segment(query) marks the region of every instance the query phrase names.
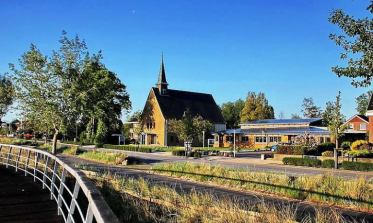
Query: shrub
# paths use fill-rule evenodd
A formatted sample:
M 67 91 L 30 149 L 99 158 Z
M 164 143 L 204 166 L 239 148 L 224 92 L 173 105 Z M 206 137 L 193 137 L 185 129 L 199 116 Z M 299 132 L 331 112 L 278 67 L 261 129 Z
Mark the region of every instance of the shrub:
M 286 165 L 305 166 L 314 167 L 320 167 L 321 165 L 321 161 L 317 159 L 304 158 L 286 157 L 284 158 L 283 159 L 283 163 Z
M 368 142 L 365 140 L 358 140 L 354 142 L 351 145 L 351 150 L 353 151 L 357 150 L 361 150 L 368 149 L 369 145 L 368 147 Z
M 347 154 L 354 157 L 358 157 L 362 158 L 363 157 L 368 158 L 373 157 L 373 153 L 370 151 L 366 149 L 362 150 L 352 150 L 347 152 Z
M 184 150 L 178 149 L 180 150 L 174 150 L 172 151 L 172 155 L 177 156 L 185 156 L 185 150 Z
M 280 145 L 277 150 L 276 153 L 280 154 L 297 155 L 303 155 L 306 147 L 304 147 L 299 145 L 293 146 L 295 145 Z
M 343 143 L 342 141 L 341 147 L 346 150 L 349 149 L 350 149 L 351 145 L 351 142 L 349 141 L 344 141 Z
M 331 159 L 326 159 L 328 160 L 323 160 L 321 164 L 321 167 L 326 168 L 334 168 L 335 162 L 335 161 Z
M 314 155 L 318 156 L 322 155 L 323 152 L 333 150 L 335 148 L 335 144 L 330 142 L 325 142 L 327 143 L 322 143 L 316 146 L 316 150 L 317 150 L 315 154 Z
M 324 151 L 326 152 L 322 152 L 322 156 L 325 157 L 333 157 L 334 156 L 334 152 L 332 151 Z
M 201 158 L 202 156 L 203 151 L 197 150 L 196 151 L 192 151 L 187 155 L 190 157 Z M 185 150 L 179 149 L 175 150 L 173 150 L 172 153 L 172 155 L 177 156 L 185 156 Z
M 355 162 L 343 161 L 342 164 L 342 168 L 348 170 L 365 171 L 373 171 L 373 163 L 371 163 Z

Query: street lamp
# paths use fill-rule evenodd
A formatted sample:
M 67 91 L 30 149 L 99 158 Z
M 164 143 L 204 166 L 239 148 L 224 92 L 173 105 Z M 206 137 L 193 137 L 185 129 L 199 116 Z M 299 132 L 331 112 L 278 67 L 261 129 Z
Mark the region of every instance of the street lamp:
M 234 153 L 234 157 L 236 157 L 236 131 L 234 128 L 233 133 L 233 145 Z
M 203 149 L 205 146 L 205 131 L 203 129 L 202 134 L 203 132 L 203 139 L 202 137 L 203 145 Z

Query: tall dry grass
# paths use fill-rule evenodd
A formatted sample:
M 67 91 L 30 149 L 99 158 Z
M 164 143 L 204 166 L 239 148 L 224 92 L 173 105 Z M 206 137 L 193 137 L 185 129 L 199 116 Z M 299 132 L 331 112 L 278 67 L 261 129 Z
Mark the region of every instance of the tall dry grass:
M 297 177 L 293 177 L 283 174 L 264 172 L 250 172 L 246 170 L 228 168 L 219 166 L 204 164 L 196 164 L 185 162 L 183 163 L 164 163 L 155 165 L 152 169 L 158 173 L 181 178 L 190 179 L 201 182 L 211 183 L 227 187 L 241 189 L 249 191 L 255 191 L 269 193 L 281 196 L 303 200 L 321 202 L 329 204 L 335 204 L 346 207 L 353 208 L 360 210 L 373 210 L 373 184 L 364 178 L 352 179 L 346 179 L 329 175 L 305 176 Z
M 269 223 L 287 223 L 299 221 L 302 222 L 314 222 L 315 217 L 306 216 L 301 219 L 297 219 L 296 212 L 296 207 L 283 204 L 278 206 L 267 204 L 263 202 L 255 206 L 248 206 L 236 200 L 229 198 L 218 198 L 208 193 L 201 193 L 194 191 L 187 193 L 183 193 L 167 186 L 155 185 L 143 179 L 125 178 L 118 176 L 107 174 L 97 175 L 99 174 L 88 175 L 93 179 L 101 190 L 108 203 L 122 222 L 206 222 L 227 223 L 231 222 L 244 223 L 248 222 Z M 322 219 L 329 223 L 340 222 L 340 215 L 330 216 L 330 213 L 316 211 L 318 219 Z

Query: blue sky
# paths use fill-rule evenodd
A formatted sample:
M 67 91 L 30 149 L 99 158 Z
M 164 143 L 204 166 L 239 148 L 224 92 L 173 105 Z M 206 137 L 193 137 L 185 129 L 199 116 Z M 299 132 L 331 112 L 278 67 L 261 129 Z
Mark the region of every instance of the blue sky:
M 347 117 L 355 113 L 355 97 L 369 89 L 351 87 L 349 79 L 336 77 L 331 71 L 332 66 L 343 63 L 339 58 L 340 49 L 328 37 L 329 33 L 338 32 L 337 28 L 328 22 L 329 13 L 334 9 L 341 8 L 355 16 L 369 16 L 366 10 L 369 0 L 310 0 L 306 1 L 292 0 L 248 0 L 244 1 L 234 0 L 185 0 L 88 1 L 36 1 L 15 1 L 0 1 L 0 73 L 8 71 L 8 63 L 16 63 L 21 54 L 28 49 L 30 43 L 34 43 L 46 54 L 57 48 L 61 31 L 66 30 L 72 37 L 76 34 L 85 39 L 91 52 L 102 50 L 106 66 L 118 74 L 120 78 L 127 86 L 133 105 L 133 110 L 142 109 L 150 88 L 157 82 L 161 52 L 164 51 L 167 78 L 170 88 L 211 93 L 219 105 L 225 102 L 245 97 L 248 91 L 263 91 L 275 109 L 277 115 L 282 111 L 287 118 L 293 113 L 299 113 L 303 97 L 313 97 L 317 105 L 324 107 L 326 101 L 334 99 L 339 89 L 342 91 L 343 112 Z M 7 120 L 15 117 L 15 113 L 6 115 Z

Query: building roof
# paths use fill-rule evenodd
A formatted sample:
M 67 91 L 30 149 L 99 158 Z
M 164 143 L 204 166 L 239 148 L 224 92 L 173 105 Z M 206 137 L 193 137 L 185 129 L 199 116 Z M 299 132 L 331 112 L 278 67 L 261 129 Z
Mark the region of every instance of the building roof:
M 368 124 L 369 120 L 368 117 L 364 115 L 359 115 L 357 114 L 353 116 L 346 121 L 345 124 L 349 122 L 356 117 L 357 117 L 363 121 L 367 122 Z
M 225 122 L 220 109 L 216 103 L 212 95 L 203 93 L 192 92 L 168 89 L 166 94 L 161 95 L 158 88 L 154 87 L 152 89 L 154 93 L 159 105 L 163 115 L 164 115 L 165 119 L 181 119 L 185 111 L 189 109 L 189 110 L 193 116 L 199 115 L 213 123 L 217 124 L 224 124 Z
M 309 125 L 320 122 L 323 120 L 320 118 L 309 118 L 307 119 L 267 119 L 251 121 L 241 124 L 242 125 L 248 124 L 253 125 L 257 124 L 260 125 L 266 124 L 270 125 L 274 125 L 293 124 L 293 125 L 300 124 L 307 124 Z
M 241 134 L 248 135 L 252 134 L 259 135 L 300 135 L 306 133 L 317 135 L 328 135 L 330 134 L 328 130 L 326 128 L 322 127 L 308 126 L 310 127 L 300 127 L 280 128 L 273 128 L 265 129 L 261 128 L 243 129 L 238 129 L 232 130 L 234 129 L 228 129 L 224 131 L 218 133 L 229 134 L 233 134 L 235 130 L 236 135 L 237 134 Z

